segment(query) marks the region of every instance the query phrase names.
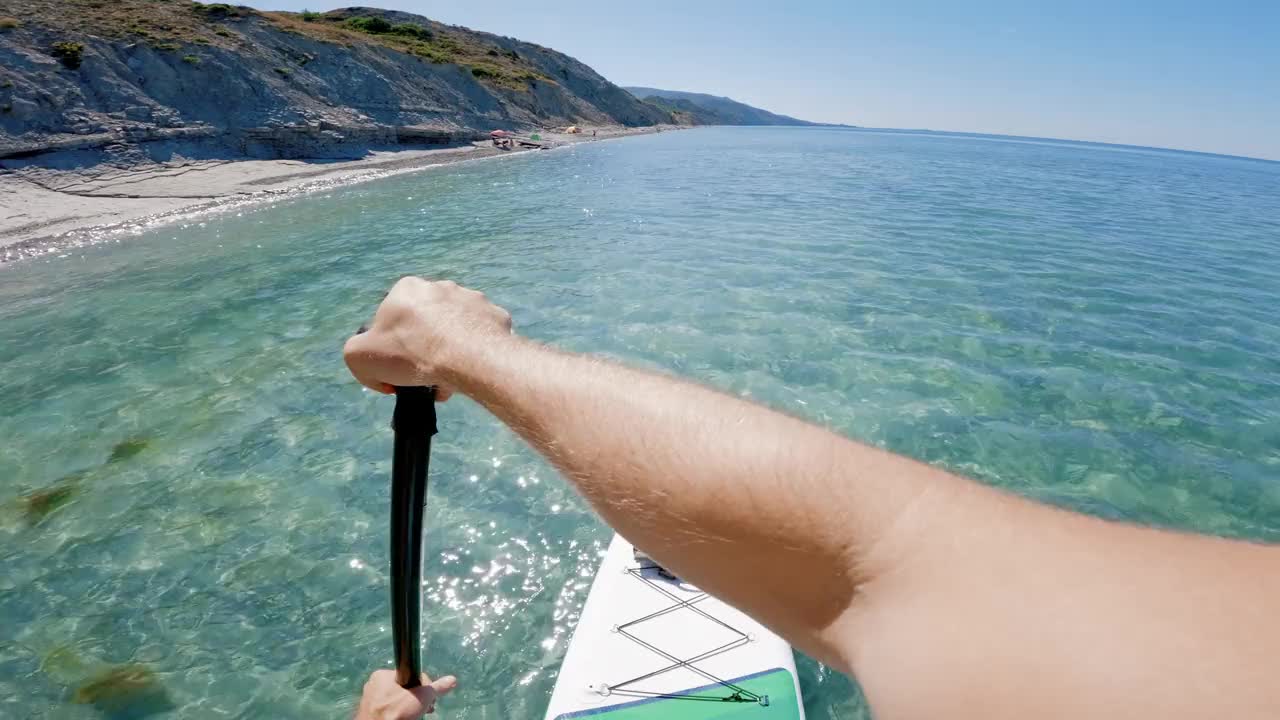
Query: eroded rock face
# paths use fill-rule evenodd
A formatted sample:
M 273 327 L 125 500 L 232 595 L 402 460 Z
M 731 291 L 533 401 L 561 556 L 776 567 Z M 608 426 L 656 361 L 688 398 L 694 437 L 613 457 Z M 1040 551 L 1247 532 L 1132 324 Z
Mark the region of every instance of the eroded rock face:
M 641 102 L 570 57 L 531 43 L 453 28 L 481 39 L 494 52 L 516 55 L 531 74 L 517 83 L 490 83 L 471 66 L 438 62 L 378 43 L 328 41 L 293 32 L 254 12 L 205 28 L 209 32 L 161 42 L 125 32 L 95 34 L 92 16 L 73 26 L 48 19 L 65 4 L 66 12 L 86 14 L 84 5 L 67 0 L 30 0 L 30 17 L 16 10 L 20 26 L 0 31 L 0 158 L 27 157 L 49 151 L 88 150 L 115 144 L 181 139 L 217 144 L 227 150 L 262 157 L 303 157 L 334 154 L 358 145 L 416 142 L 449 134 L 464 140 L 491 129 L 584 123 L 646 125 L 669 121 L 669 114 Z M 431 23 L 423 17 L 360 8 L 361 13 L 379 13 L 392 22 Z M 82 46 L 74 67 L 54 45 L 70 42 Z M 180 3 L 154 4 L 155 12 L 192 12 Z

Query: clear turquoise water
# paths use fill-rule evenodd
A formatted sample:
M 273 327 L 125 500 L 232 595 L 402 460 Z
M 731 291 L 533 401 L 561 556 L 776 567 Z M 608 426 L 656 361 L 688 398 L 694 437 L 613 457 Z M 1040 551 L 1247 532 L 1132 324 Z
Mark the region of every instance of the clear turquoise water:
M 1280 163 L 1128 149 L 828 129 L 721 129 L 663 134 L 400 176 L 0 268 L 0 717 L 344 718 L 367 671 L 388 662 L 385 531 L 390 447 L 390 401 L 361 391 L 347 376 L 337 351 L 399 274 L 445 276 L 482 289 L 510 308 L 524 333 L 556 344 L 681 373 L 1002 487 L 1104 516 L 1268 541 L 1280 538 Z M 539 718 L 606 532 L 558 476 L 475 405 L 460 399 L 444 408 L 432 467 L 426 622 L 429 669 L 458 673 L 464 686 L 441 710 L 445 718 Z M 801 669 L 811 719 L 865 714 L 855 684 L 808 661 Z M 107 666 L 132 663 L 149 691 L 94 703 L 92 682 Z

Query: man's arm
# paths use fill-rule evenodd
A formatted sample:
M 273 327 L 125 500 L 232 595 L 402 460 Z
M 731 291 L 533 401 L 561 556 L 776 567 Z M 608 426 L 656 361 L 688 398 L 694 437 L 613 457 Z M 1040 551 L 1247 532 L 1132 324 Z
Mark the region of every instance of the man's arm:
M 452 284 L 406 279 L 385 300 L 370 331 L 349 341 L 345 357 L 355 376 L 370 387 L 432 383 L 470 396 L 511 426 L 566 474 L 610 525 L 666 566 L 776 630 L 798 647 L 847 671 L 855 671 L 879 717 L 1069 717 L 1242 715 L 1280 709 L 1280 685 L 1268 680 L 1270 659 L 1280 650 L 1280 624 L 1271 618 L 1280 596 L 1280 562 L 1274 549 L 1111 524 L 1039 506 L 914 461 L 859 444 L 788 416 L 689 383 L 547 348 L 509 334 L 509 316 L 477 294 Z

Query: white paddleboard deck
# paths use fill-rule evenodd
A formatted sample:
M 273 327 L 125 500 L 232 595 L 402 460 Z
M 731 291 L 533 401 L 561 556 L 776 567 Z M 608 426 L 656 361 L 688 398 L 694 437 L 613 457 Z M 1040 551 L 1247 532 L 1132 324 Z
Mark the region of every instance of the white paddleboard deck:
M 637 562 L 631 543 L 615 534 L 594 581 L 561 668 L 546 716 L 547 720 L 567 720 L 590 717 L 594 720 L 803 720 L 804 716 L 791 646 L 741 612 L 683 582 L 666 577 L 649 561 Z

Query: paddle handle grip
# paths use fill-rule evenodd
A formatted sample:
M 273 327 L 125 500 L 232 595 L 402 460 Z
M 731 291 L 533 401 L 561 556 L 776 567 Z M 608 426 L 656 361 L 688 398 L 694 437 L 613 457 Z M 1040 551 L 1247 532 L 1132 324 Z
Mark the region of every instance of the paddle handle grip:
M 420 652 L 421 638 L 421 607 L 424 516 L 427 496 L 427 479 L 432 435 L 436 434 L 435 387 L 397 387 L 393 418 L 394 444 L 392 472 L 390 539 L 392 628 L 397 683 L 405 688 L 419 687 L 422 673 Z

